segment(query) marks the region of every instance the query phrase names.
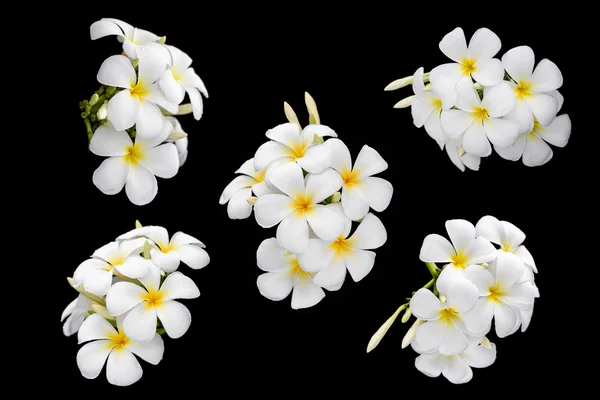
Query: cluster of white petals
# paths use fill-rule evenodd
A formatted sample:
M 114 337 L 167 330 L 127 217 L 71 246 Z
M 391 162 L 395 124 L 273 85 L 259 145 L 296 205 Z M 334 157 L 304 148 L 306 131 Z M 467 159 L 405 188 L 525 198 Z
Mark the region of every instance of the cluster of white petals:
M 97 104 L 92 121 L 97 124 L 90 142 L 90 150 L 95 154 L 108 157 L 93 174 L 93 182 L 98 189 L 109 196 L 118 193 L 124 188 L 129 200 L 135 205 L 146 205 L 154 199 L 158 189 L 156 177 L 167 179 L 172 178 L 187 159 L 188 138 L 175 116 L 193 112 L 194 119 L 199 120 L 203 112 L 202 95 L 208 97 L 206 87 L 191 65 L 193 60 L 185 53 L 176 47 L 164 44 L 165 39 L 116 19 L 105 18 L 91 24 L 90 31 L 92 41 L 110 35 L 116 36 L 123 45 L 123 54 L 109 56 L 102 64 L 96 78 L 103 86 L 95 95 L 93 104 Z M 191 104 L 181 105 L 187 93 Z
M 324 289 L 331 291 L 339 290 L 344 283 L 347 270 L 355 282 L 360 281 L 372 270 L 375 260 L 374 250 L 386 243 L 387 234 L 382 222 L 371 210 L 378 212 L 384 211 L 390 203 L 394 187 L 386 180 L 373 176 L 386 170 L 388 165 L 377 151 L 365 144 L 353 164 L 349 150 L 334 130 L 320 123 L 314 100 L 306 93 L 306 101 L 311 123 L 302 129 L 293 110 L 285 103 L 288 122 L 265 132 L 269 141 L 260 146 L 253 157 L 244 162 L 236 172 L 238 176 L 225 188 L 220 198 L 220 204 L 226 204 L 230 219 L 246 219 L 253 213 L 258 224 L 264 228 L 277 227 L 275 237 L 262 242 L 257 252 L 257 264 L 266 273 L 258 277 L 257 286 L 262 295 L 272 300 L 283 300 L 293 291 L 291 307 L 297 309 L 310 307 L 318 303 L 325 295 Z M 352 234 L 353 222 L 357 225 Z
M 107 379 L 112 385 L 125 386 L 133 384 L 142 377 L 142 369 L 136 357 L 155 365 L 163 358 L 164 344 L 161 334 L 165 334 L 171 338 L 178 338 L 187 332 L 191 324 L 190 310 L 177 300 L 197 298 L 201 294 L 194 281 L 177 270 L 181 261 L 193 269 L 200 269 L 209 264 L 209 257 L 202 242 L 182 232 L 175 233 L 170 239 L 165 228 L 157 226 L 137 227 L 95 251 L 90 258 L 84 261 L 78 266 L 69 282 L 80 294 L 64 311 L 61 317 L 64 321 L 63 331 L 66 336 L 77 334 L 79 343 L 88 342 L 77 353 L 77 364 L 84 378 L 93 379 L 100 375 L 105 362 Z
M 427 263 L 433 277 L 429 284 L 415 292 L 408 303 L 403 305 L 374 336 L 367 351 L 375 347 L 401 311 L 407 309 L 402 322 L 407 322 L 411 315 L 417 318 L 403 340 L 403 348 L 409 345 L 419 354 L 415 363 L 417 369 L 427 376 L 434 377 L 442 375 L 455 384 L 465 383 L 471 380 L 473 375 L 472 368 L 483 368 L 492 364 L 496 357 L 496 347 L 487 337 L 492 329 L 498 338 L 505 338 L 520 329 L 524 332 L 530 324 L 535 299 L 539 297 L 539 291 L 534 282 L 534 273 L 538 273 L 533 258 L 524 245 L 525 234 L 511 223 L 499 220 L 491 216 L 484 216 L 475 226 L 468 221 L 459 219 L 446 221 L 446 229 L 450 240 L 438 234 L 431 234 L 425 238 L 420 253 L 420 259 Z M 442 263 L 439 267 L 434 263 Z
M 502 158 L 513 161 L 521 159 L 526 166 L 542 166 L 552 158 L 553 152 L 548 143 L 558 147 L 565 147 L 571 134 L 571 122 L 567 114 L 558 116 L 564 100 L 558 89 L 563 85 L 563 77 L 558 67 L 551 60 L 543 59 L 535 67 L 535 57 L 532 49 L 527 46 L 516 47 L 506 52 L 501 59 L 495 58 L 501 48 L 501 42 L 498 36 L 487 28 L 481 28 L 474 33 L 468 44 L 462 28 L 456 28 L 441 40 L 438 47 L 453 62 L 439 65 L 426 75 L 423 68 L 419 68 L 414 75 L 391 83 L 385 90 L 395 90 L 412 83 L 414 95 L 398 103 L 396 107 L 401 108 L 410 105 L 415 127 L 424 127 L 429 136 L 435 140 L 441 149 L 445 149 L 452 163 L 462 171 L 466 169 L 479 170 L 481 158 L 491 155 L 493 149 Z

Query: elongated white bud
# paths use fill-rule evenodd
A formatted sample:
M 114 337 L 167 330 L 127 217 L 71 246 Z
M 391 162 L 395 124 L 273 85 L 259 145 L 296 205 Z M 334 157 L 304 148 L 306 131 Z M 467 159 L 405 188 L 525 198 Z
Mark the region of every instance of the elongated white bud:
M 185 132 L 181 131 L 172 131 L 167 138 L 167 140 L 178 140 L 186 137 L 189 135 Z
M 135 228 L 138 229 L 143 227 L 139 220 L 136 220 L 135 223 Z
M 416 331 L 419 325 L 420 325 L 425 321 L 417 318 L 405 335 L 402 341 L 402 346 L 401 344 L 402 349 L 408 347 L 416 335 Z
M 341 192 L 336 192 L 332 197 L 331 203 L 339 203 L 341 200 L 341 196 L 342 198 Z
M 413 82 L 413 76 L 408 76 L 394 81 L 387 85 L 384 89 L 384 91 L 393 91 L 407 86 L 412 84 Z
M 439 298 L 440 302 L 442 303 L 446 303 L 447 299 L 446 296 L 445 296 L 441 294 L 440 293 Z
M 115 320 L 116 318 L 108 313 L 107 308 L 101 305 L 94 303 L 93 302 L 92 307 L 93 311 L 100 315 L 106 319 L 111 320 Z
M 106 100 L 98 110 L 97 113 L 97 119 L 99 120 L 103 120 L 107 118 L 108 110 L 108 103 Z
M 166 42 L 166 36 L 164 36 L 160 38 L 157 42 L 159 44 L 164 45 Z
M 394 322 L 398 316 L 407 306 L 407 303 L 399 307 L 396 311 L 378 330 L 371 338 L 368 344 L 367 349 L 367 353 L 371 352 L 380 342 Z
M 305 92 L 305 101 L 306 105 L 309 115 L 309 120 L 312 120 L 311 115 L 314 119 L 314 121 L 309 121 L 312 123 L 316 124 L 320 124 L 320 119 L 316 103 L 312 96 L 307 92 Z
M 462 146 L 459 149 L 459 156 L 462 156 L 466 154 L 466 152 Z
M 91 97 L 89 101 L 90 106 L 91 105 L 95 105 L 98 102 L 99 98 L 98 94 L 94 93 Z
M 481 342 L 481 344 L 484 348 L 489 349 L 491 349 L 491 343 L 487 337 L 484 337 Z
M 284 102 L 284 112 L 286 117 L 290 123 L 294 123 L 299 124 L 299 121 L 297 116 L 295 112 L 291 106 L 286 102 Z
M 316 134 L 314 134 L 313 141 L 314 144 L 320 144 L 324 143 L 324 139 L 320 136 Z
M 182 104 L 178 106 L 178 110 L 176 114 L 177 115 L 185 115 L 189 114 L 193 112 L 193 108 L 191 103 L 185 103 L 187 104 Z
M 259 198 L 255 197 L 251 196 L 253 197 L 248 197 L 247 200 L 248 203 L 253 206 L 255 205 L 258 199 Z
M 402 317 L 401 321 L 402 323 L 406 323 L 410 318 L 412 314 L 412 313 L 409 307 Z
M 412 105 L 412 102 L 415 96 L 416 95 L 412 95 L 400 101 L 394 105 L 394 108 L 399 109 L 406 108 Z

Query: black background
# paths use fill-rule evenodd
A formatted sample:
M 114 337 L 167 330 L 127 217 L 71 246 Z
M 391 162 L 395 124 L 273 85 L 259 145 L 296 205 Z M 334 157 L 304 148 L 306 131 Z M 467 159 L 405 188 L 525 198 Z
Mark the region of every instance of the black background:
M 478 21 L 473 10 L 443 19 L 411 11 L 410 4 L 380 9 L 336 9 L 330 14 L 307 3 L 299 8 L 248 8 L 229 5 L 205 8 L 199 2 L 194 10 L 175 6 L 146 14 L 103 6 L 56 26 L 62 34 L 64 53 L 74 58 L 68 67 L 69 82 L 57 97 L 68 154 L 54 160 L 61 180 L 39 182 L 60 198 L 50 216 L 54 225 L 69 233 L 67 248 L 52 271 L 52 324 L 43 335 L 52 336 L 54 366 L 48 370 L 59 386 L 75 395 L 104 392 L 118 394 L 176 390 L 210 398 L 233 393 L 278 397 L 304 392 L 317 396 L 326 393 L 388 393 L 394 396 L 440 389 L 475 393 L 504 391 L 507 384 L 523 385 L 521 391 L 535 390 L 537 376 L 562 376 L 570 371 L 560 363 L 563 325 L 558 323 L 565 300 L 565 270 L 572 266 L 577 221 L 574 212 L 587 210 L 580 200 L 580 152 L 587 143 L 576 113 L 576 61 L 569 47 L 574 36 L 550 24 L 513 24 L 507 19 Z M 379 214 L 388 232 L 388 242 L 378 250 L 375 267 L 363 281 L 355 284 L 349 277 L 341 290 L 327 295 L 317 306 L 304 310 L 291 310 L 290 298 L 276 303 L 261 297 L 255 283 L 260 272 L 254 259 L 257 246 L 276 231 L 261 229 L 253 219 L 232 222 L 218 200 L 223 189 L 234 177 L 234 172 L 265 140 L 265 130 L 284 122 L 283 101 L 289 102 L 305 125 L 304 90 L 316 99 L 322 123 L 333 128 L 348 146 L 354 159 L 365 143 L 377 150 L 390 165 L 380 176 L 394 184 L 394 196 L 388 209 Z M 498 355 L 494 366 L 475 371 L 472 382 L 454 387 L 443 378 L 429 379 L 414 368 L 415 352 L 400 348 L 401 341 L 410 324 L 396 323 L 373 353 L 365 353 L 370 337 L 408 295 L 429 280 L 428 272 L 418 257 L 423 238 L 430 233 L 445 234 L 444 221 L 461 217 L 474 223 L 487 214 L 514 223 L 528 235 L 525 243 L 534 256 L 540 272 L 535 279 L 541 291 L 529 330 L 497 341 Z M 485 25 L 499 35 L 503 45 L 498 57 L 514 46 L 532 46 L 537 61 L 548 57 L 560 67 L 565 81 L 561 91 L 566 100 L 561 113 L 569 113 L 574 125 L 568 147 L 554 150 L 554 158 L 543 167 L 529 168 L 494 155 L 482 160 L 480 172 L 460 172 L 424 130 L 413 127 L 410 109 L 394 110 L 394 103 L 413 93 L 409 87 L 390 93 L 382 90 L 392 80 L 413 74 L 420 65 L 427 71 L 447 60 L 437 47 L 443 35 L 461 25 L 468 40 L 475 30 Z M 60 311 L 77 295 L 64 280 L 95 249 L 134 227 L 137 218 L 145 225 L 162 225 L 171 233 L 181 230 L 205 242 L 212 261 L 204 270 L 194 271 L 182 265 L 180 270 L 196 281 L 202 294 L 199 299 L 183 301 L 192 311 L 193 322 L 187 334 L 176 340 L 165 337 L 165 357 L 157 367 L 141 362 L 145 376 L 130 388 L 116 388 L 107 383 L 104 370 L 96 380 L 83 379 L 74 361 L 78 348 L 76 337 L 62 337 Z M 90 41 L 89 26 L 101 17 L 114 17 L 168 38 L 167 42 L 187 52 L 210 93 L 200 122 L 189 116 L 179 118 L 190 139 L 188 160 L 174 179 L 160 180 L 156 200 L 141 208 L 130 203 L 123 192 L 114 196 L 103 195 L 92 183 L 92 173 L 104 158 L 88 153 L 85 128 L 79 115 L 78 102 L 89 97 L 98 86 L 95 76 L 103 60 L 122 49 L 114 37 Z

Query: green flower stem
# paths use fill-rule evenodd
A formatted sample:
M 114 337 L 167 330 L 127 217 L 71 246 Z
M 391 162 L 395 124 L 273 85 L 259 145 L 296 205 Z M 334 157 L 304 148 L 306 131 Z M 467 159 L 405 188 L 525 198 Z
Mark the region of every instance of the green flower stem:
M 426 266 L 428 269 L 431 275 L 434 279 L 435 281 L 439 275 L 441 270 L 439 269 L 435 263 L 431 262 L 425 262 Z
M 435 283 L 437 278 L 433 278 L 426 284 L 421 288 L 427 289 L 431 288 Z

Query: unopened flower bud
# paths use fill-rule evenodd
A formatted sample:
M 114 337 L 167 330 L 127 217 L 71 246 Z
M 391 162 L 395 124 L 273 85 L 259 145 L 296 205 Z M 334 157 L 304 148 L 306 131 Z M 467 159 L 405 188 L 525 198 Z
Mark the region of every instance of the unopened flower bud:
M 491 343 L 487 337 L 484 337 L 481 342 L 480 344 L 485 348 L 487 349 L 491 349 Z
M 333 194 L 331 201 L 333 203 L 339 203 L 341 200 L 341 196 L 342 198 L 341 192 L 337 192 Z
M 193 112 L 192 104 L 190 103 L 185 103 L 187 104 L 182 104 L 178 106 L 178 113 L 177 111 L 176 115 L 185 115 L 189 114 Z
M 99 99 L 99 97 L 95 92 L 90 99 L 89 102 L 90 105 L 92 105 L 96 104 Z
M 408 308 L 402 317 L 401 321 L 402 323 L 406 323 L 410 318 L 412 314 L 410 308 Z
M 287 250 L 284 251 L 284 256 L 287 257 L 288 257 L 294 254 L 294 253 L 291 252 Z
M 142 225 L 139 220 L 136 220 L 135 223 L 135 228 L 137 229 L 142 228 Z
M 102 106 L 101 106 L 97 112 L 97 119 L 99 120 L 103 120 L 107 118 L 108 110 L 108 102 L 105 101 Z
M 417 318 L 405 335 L 402 341 L 402 345 L 401 346 L 403 349 L 409 346 L 412 341 L 416 335 L 416 331 L 419 325 L 426 321 Z
M 166 42 L 166 36 L 164 36 L 160 38 L 157 42 L 159 44 L 164 45 Z
M 459 156 L 462 156 L 466 154 L 466 152 L 462 146 L 459 149 Z
M 305 92 L 305 102 L 309 115 L 309 122 L 312 124 L 320 124 L 320 119 L 316 103 L 312 96 L 307 92 Z
M 95 303 L 93 303 L 92 306 L 93 311 L 100 315 L 106 319 L 111 320 L 113 320 L 117 319 L 115 317 L 110 315 L 108 312 L 106 307 Z
M 385 335 L 398 316 L 407 306 L 407 304 L 402 304 L 397 310 L 378 330 L 372 337 L 369 342 L 367 348 L 367 353 L 373 350 L 379 343 Z
M 255 197 L 251 196 L 253 197 L 248 197 L 247 200 L 248 203 L 253 206 L 255 205 L 258 199 L 259 198 Z
M 413 76 L 409 76 L 404 78 L 398 79 L 394 81 L 387 85 L 384 89 L 384 91 L 393 91 L 407 86 L 412 84 L 413 82 Z
M 440 294 L 439 297 L 440 302 L 442 303 L 446 303 L 447 299 L 445 295 Z
M 412 95 L 400 101 L 394 105 L 394 108 L 399 109 L 406 108 L 412 105 L 412 102 L 415 96 L 413 95 Z
M 313 141 L 314 144 L 320 144 L 324 143 L 324 141 L 322 137 L 316 134 L 314 134 Z

